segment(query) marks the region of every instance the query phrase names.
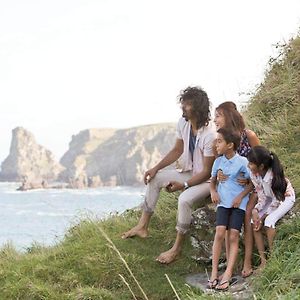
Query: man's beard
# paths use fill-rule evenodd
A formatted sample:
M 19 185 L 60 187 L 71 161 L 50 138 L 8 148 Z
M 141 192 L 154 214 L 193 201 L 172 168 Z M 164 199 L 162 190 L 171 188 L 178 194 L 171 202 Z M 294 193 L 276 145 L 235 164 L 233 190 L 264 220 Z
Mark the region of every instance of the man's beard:
M 188 121 L 189 120 L 184 111 L 182 114 L 182 117 L 186 120 L 184 121 Z

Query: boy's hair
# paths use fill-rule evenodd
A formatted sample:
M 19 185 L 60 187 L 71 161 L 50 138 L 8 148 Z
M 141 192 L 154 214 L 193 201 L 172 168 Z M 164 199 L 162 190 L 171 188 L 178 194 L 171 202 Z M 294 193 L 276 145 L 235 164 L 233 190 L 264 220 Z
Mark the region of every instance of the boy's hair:
M 226 142 L 227 144 L 232 143 L 233 143 L 235 152 L 237 150 L 240 144 L 241 137 L 239 133 L 240 132 L 233 131 L 232 129 L 230 130 L 226 128 L 221 128 L 217 130 L 217 133 L 221 134 Z

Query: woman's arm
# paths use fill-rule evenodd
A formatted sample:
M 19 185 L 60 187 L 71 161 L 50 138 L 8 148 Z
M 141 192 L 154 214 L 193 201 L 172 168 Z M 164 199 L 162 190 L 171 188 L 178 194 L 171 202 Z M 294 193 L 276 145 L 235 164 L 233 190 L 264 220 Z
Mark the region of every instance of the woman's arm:
M 250 146 L 252 147 L 256 146 L 260 144 L 259 138 L 257 136 L 252 130 L 248 129 L 247 128 L 246 133 Z

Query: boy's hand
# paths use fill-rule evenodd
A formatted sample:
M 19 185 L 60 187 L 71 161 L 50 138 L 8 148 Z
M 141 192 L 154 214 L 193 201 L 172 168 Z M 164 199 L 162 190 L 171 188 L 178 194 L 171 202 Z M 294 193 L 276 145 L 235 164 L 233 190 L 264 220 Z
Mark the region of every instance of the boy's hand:
M 232 203 L 232 207 L 235 208 L 239 208 L 240 205 L 242 200 L 242 197 L 238 196 L 236 197 L 235 197 Z
M 215 191 L 211 191 L 211 198 L 213 203 L 218 204 L 220 201 L 219 194 Z

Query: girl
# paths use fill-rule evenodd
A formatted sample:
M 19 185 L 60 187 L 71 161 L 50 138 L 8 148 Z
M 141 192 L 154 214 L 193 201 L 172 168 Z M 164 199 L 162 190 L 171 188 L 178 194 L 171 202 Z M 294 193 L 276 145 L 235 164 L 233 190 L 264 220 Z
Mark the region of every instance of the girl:
M 262 226 L 265 226 L 270 252 L 272 250 L 273 242 L 276 233 L 275 226 L 276 222 L 281 218 L 293 207 L 295 200 L 295 193 L 289 180 L 285 178 L 283 168 L 277 156 L 272 152 L 262 146 L 256 146 L 251 149 L 248 157 L 251 180 L 255 187 L 258 197 L 258 201 L 252 211 L 252 218 L 255 242 L 258 250 L 261 262 L 259 269 L 265 268 L 266 260 L 264 242 L 262 232 Z
M 252 147 L 261 144 L 257 136 L 254 132 L 249 129 L 245 129 L 245 122 L 241 114 L 237 110 L 235 103 L 230 101 L 228 101 L 221 104 L 216 108 L 214 121 L 217 129 L 222 128 L 231 128 L 235 131 L 239 132 L 241 137 L 237 153 L 242 156 L 247 157 Z M 248 202 L 245 215 L 244 224 L 244 236 L 245 252 L 243 268 L 242 273 L 242 277 L 246 278 L 253 273 L 252 264 L 253 238 L 253 233 L 251 223 L 252 210 L 256 202 L 257 198 L 256 193 L 252 193 Z M 228 178 L 221 171 L 218 175 L 218 181 L 224 181 Z M 229 252 L 227 241 L 226 243 L 226 257 L 228 257 L 227 253 Z M 247 183 L 244 181 L 240 180 L 241 185 Z

